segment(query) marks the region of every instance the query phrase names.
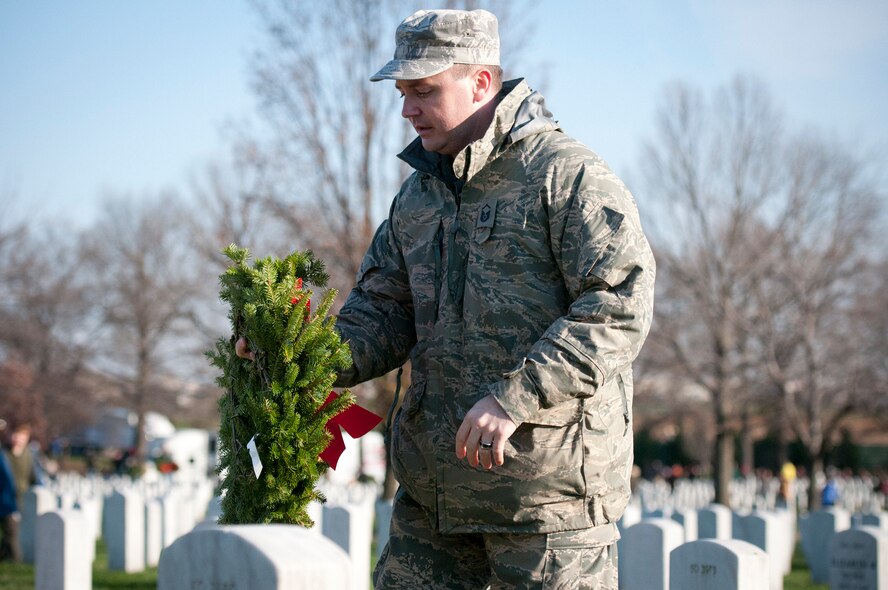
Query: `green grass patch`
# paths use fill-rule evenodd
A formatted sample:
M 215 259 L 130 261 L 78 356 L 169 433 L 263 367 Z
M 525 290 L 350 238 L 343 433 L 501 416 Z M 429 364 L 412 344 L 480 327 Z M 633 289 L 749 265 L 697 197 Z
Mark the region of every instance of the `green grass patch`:
M 784 590 L 829 590 L 828 584 L 816 584 L 812 582 L 809 570 L 799 544 L 797 544 L 792 558 L 790 574 L 784 577 Z

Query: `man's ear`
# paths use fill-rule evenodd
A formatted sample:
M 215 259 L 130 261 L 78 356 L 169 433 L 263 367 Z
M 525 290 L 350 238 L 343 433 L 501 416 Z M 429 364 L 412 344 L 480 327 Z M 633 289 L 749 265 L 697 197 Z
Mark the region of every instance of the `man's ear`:
M 473 75 L 474 91 L 474 98 L 475 102 L 482 102 L 486 100 L 492 90 L 492 83 L 493 77 L 489 69 L 485 67 L 479 67 Z

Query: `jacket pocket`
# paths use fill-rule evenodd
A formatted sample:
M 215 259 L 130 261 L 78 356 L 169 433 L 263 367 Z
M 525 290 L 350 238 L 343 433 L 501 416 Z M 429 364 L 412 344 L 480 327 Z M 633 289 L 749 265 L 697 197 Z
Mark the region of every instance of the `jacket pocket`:
M 614 522 L 621 516 L 629 497 L 629 479 L 632 459 L 631 402 L 631 393 L 627 393 L 622 375 L 600 388 L 584 415 L 584 436 L 585 456 L 584 471 L 590 502 L 590 512 L 594 526 Z
M 505 444 L 505 463 L 490 470 L 470 467 L 467 463 L 445 461 L 440 464 L 439 484 L 443 489 L 443 507 L 445 511 L 445 531 L 454 532 L 509 530 L 513 532 L 542 532 L 583 528 L 589 525 L 585 507 L 586 492 L 583 471 L 582 419 L 573 420 L 559 425 L 523 423 Z
M 434 491 L 433 472 L 429 465 L 430 451 L 428 447 L 428 430 L 424 425 L 423 417 L 419 411 L 426 388 L 426 381 L 420 381 L 411 384 L 406 393 L 402 404 L 395 417 L 392 431 L 390 460 L 395 478 L 410 496 L 426 506 L 433 505 Z

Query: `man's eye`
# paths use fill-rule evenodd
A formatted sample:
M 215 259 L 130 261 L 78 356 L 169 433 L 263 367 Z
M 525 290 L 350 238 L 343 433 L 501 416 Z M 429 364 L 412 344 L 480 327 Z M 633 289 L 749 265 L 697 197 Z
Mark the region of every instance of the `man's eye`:
M 425 97 L 431 94 L 431 90 L 424 90 L 422 91 L 417 91 L 417 96 L 421 97 Z

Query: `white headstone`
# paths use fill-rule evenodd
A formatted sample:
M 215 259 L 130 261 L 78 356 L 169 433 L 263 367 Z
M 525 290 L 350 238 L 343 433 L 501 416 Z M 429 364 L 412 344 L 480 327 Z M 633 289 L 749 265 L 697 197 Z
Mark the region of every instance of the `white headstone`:
M 371 554 L 371 546 L 373 530 L 373 504 L 354 504 L 352 505 L 332 506 L 324 505 L 323 514 L 323 535 L 338 545 L 347 552 L 355 572 L 370 572 Z M 367 590 L 369 586 L 369 575 L 365 576 L 355 576 L 352 582 L 351 590 Z
M 775 515 L 781 523 L 782 536 L 784 544 L 783 553 L 783 562 L 775 565 L 772 559 L 774 567 L 780 566 L 784 575 L 790 574 L 792 567 L 792 559 L 796 546 L 796 537 L 797 515 L 794 511 L 786 508 L 780 508 L 770 513 Z
M 829 576 L 830 590 L 888 590 L 888 534 L 875 527 L 863 526 L 859 528 L 834 533 L 830 545 Z
M 775 514 L 759 512 L 739 517 L 734 533 L 736 538 L 750 543 L 763 550 L 768 554 L 771 567 L 771 577 L 770 590 L 783 590 L 783 578 L 786 573 L 784 569 L 786 558 L 785 554 L 787 545 L 785 537 L 790 533 L 785 529 L 783 520 Z
M 388 541 L 390 532 L 390 525 L 393 508 L 393 504 L 392 500 L 386 500 L 380 499 L 376 504 L 376 534 L 377 548 L 376 555 L 377 559 L 380 557 Z
M 829 572 L 829 548 L 832 537 L 835 533 L 850 529 L 850 513 L 841 508 L 834 507 L 824 510 L 810 513 L 800 520 L 801 543 L 804 555 L 810 571 L 812 582 L 822 584 L 828 582 Z
M 87 521 L 87 527 L 88 535 L 94 544 L 100 535 L 101 521 L 101 503 L 95 498 L 80 497 L 75 504 L 75 508 L 79 509 L 84 515 Z
M 34 563 L 35 555 L 35 537 L 37 520 L 39 515 L 56 509 L 57 501 L 55 494 L 44 487 L 37 486 L 30 489 L 25 493 L 24 504 L 22 511 L 22 521 L 20 527 L 20 539 L 23 555 L 24 563 Z
M 162 544 L 164 548 L 170 546 L 184 531 L 182 531 L 178 520 L 180 511 L 178 495 L 174 492 L 171 492 L 160 498 L 162 513 L 161 517 L 162 523 Z
M 635 501 L 630 501 L 627 505 L 622 516 L 618 521 L 618 527 L 620 531 L 622 531 L 631 526 L 641 521 L 642 513 L 641 507 Z
M 152 499 L 145 503 L 145 563 L 147 567 L 155 567 L 158 565 L 161 552 L 163 548 L 162 540 L 162 511 L 160 501 L 156 499 Z
M 217 522 L 220 517 L 222 512 L 221 505 L 221 496 L 214 496 L 209 503 L 206 515 L 203 522 L 209 522 L 213 523 Z
M 698 539 L 711 539 L 728 540 L 732 538 L 732 511 L 724 505 L 713 503 L 706 507 L 698 510 Z
M 670 590 L 762 590 L 769 587 L 769 566 L 767 553 L 744 541 L 732 539 L 728 540 L 705 539 L 683 544 L 671 552 L 670 559 Z
M 87 534 L 87 521 L 83 513 L 75 509 L 45 512 L 38 517 L 36 528 L 35 590 L 89 590 L 92 586 L 92 551 L 83 540 Z
M 298 525 L 265 525 L 203 526 L 181 537 L 162 553 L 158 573 L 158 590 L 178 590 L 182 588 L 224 588 L 228 590 L 252 590 L 258 588 L 273 590 L 301 590 L 346 589 L 352 587 L 352 567 L 346 554 L 334 543 Z M 369 569 L 355 577 L 369 579 Z
M 324 505 L 318 501 L 313 501 L 308 504 L 306 509 L 309 516 L 314 523 L 314 526 L 309 530 L 319 535 L 323 533 L 323 509 Z
M 113 493 L 106 501 L 105 513 L 107 520 L 105 525 L 108 554 L 108 569 L 114 571 L 124 571 L 129 573 L 140 572 L 145 569 L 145 514 L 144 501 L 138 492 L 125 491 Z
M 874 526 L 884 532 L 888 533 L 888 512 L 881 511 L 877 513 L 866 513 L 861 515 L 861 524 L 865 526 Z
M 682 525 L 684 532 L 684 541 L 687 542 L 693 541 L 698 539 L 698 515 L 696 510 L 688 509 L 680 509 L 673 511 L 671 517 L 672 519 Z
M 618 558 L 620 588 L 624 590 L 668 590 L 669 574 L 669 556 L 672 550 L 684 543 L 684 530 L 681 525 L 671 519 L 655 518 L 646 520 L 625 529 L 619 542 Z
M 58 508 L 62 510 L 69 510 L 74 508 L 76 503 L 76 499 L 74 495 L 70 493 L 65 492 L 58 495 L 57 498 L 58 504 Z
M 176 517 L 179 534 L 184 534 L 190 531 L 196 523 L 194 505 L 195 501 L 194 497 L 186 493 L 179 493 L 177 505 L 178 510 Z

